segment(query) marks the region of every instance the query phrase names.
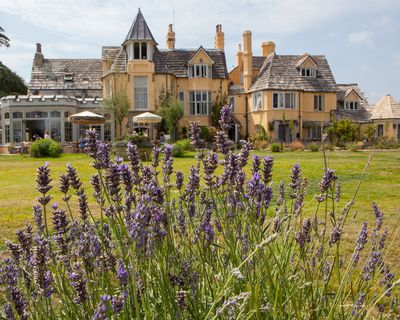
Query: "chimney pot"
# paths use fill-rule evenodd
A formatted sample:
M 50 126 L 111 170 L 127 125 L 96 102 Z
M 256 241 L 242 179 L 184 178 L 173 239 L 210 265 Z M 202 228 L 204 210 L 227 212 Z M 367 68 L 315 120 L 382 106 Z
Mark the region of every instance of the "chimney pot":
M 42 53 L 41 46 L 41 44 L 40 43 L 36 43 L 36 52 L 38 53 Z
M 222 26 L 223 25 L 219 24 L 217 25 L 216 26 L 216 32 L 214 40 L 214 45 L 215 49 L 224 50 L 224 34 L 222 31 Z
M 275 50 L 276 46 L 274 42 L 270 41 L 266 42 L 263 42 L 261 46 L 262 50 L 262 56 L 265 57 L 266 57 L 271 54 L 275 52 Z

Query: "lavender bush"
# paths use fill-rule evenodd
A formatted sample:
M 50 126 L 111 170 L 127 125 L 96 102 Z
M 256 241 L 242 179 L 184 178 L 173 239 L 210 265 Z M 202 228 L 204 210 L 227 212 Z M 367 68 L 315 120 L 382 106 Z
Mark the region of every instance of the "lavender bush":
M 121 159 L 111 160 L 106 146 L 92 139 L 88 149 L 97 173 L 91 179 L 95 202 L 91 203 L 76 170 L 70 164 L 59 180 L 58 188 L 62 195 L 57 205 L 53 197 L 49 163 L 39 167 L 37 176 L 38 204 L 33 207 L 35 227 L 28 225 L 16 233 L 16 242 L 6 242 L 10 253 L 0 266 L 2 316 L 7 319 L 312 319 L 358 319 L 371 317 L 398 318 L 397 279 L 386 260 L 388 230 L 383 227 L 383 214 L 375 203 L 372 208 L 376 221 L 375 225 L 362 224 L 351 255 L 343 251 L 342 237 L 354 199 L 341 208 L 339 180 L 334 170 L 325 168 L 321 178 L 319 194 L 315 196 L 317 210 L 312 213 L 307 212 L 305 205 L 308 184 L 298 163 L 292 167 L 289 182 L 280 182 L 277 194 L 273 194 L 272 184 L 273 158 L 254 155 L 251 161 L 251 176 L 246 176 L 244 169 L 249 161 L 251 145 L 244 142 L 239 152 L 232 152 L 226 135 L 230 108 L 225 106 L 221 112 L 221 129 L 216 138 L 221 155 L 211 152 L 201 154 L 187 177 L 178 171 L 174 173 L 171 146 L 166 145 L 164 152 L 154 147 L 152 164 L 141 163 L 136 145 L 128 144 L 129 163 L 123 163 Z M 222 174 L 216 175 L 218 165 L 224 166 Z M 77 201 L 77 212 L 71 209 Z

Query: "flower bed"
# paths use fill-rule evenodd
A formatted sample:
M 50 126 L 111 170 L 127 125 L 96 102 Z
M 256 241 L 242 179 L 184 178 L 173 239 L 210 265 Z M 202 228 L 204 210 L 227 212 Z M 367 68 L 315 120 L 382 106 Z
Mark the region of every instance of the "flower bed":
M 164 152 L 154 147 L 152 163 L 145 166 L 140 160 L 138 149 L 133 143 L 127 145 L 128 163 L 111 160 L 106 144 L 96 144 L 95 133 L 89 132 L 88 152 L 98 173 L 91 178 L 95 203 L 90 203 L 75 168 L 69 165 L 57 184 L 59 199 L 53 199 L 49 164 L 39 167 L 37 176 L 38 204 L 34 206 L 34 227 L 28 226 L 17 232 L 17 242 L 7 242 L 10 254 L 1 265 L 1 285 L 3 313 L 6 318 L 132 319 L 154 318 L 203 319 L 317 319 L 392 318 L 398 314 L 397 279 L 386 262 L 388 229 L 383 229 L 383 214 L 375 203 L 371 209 L 376 221 L 372 226 L 362 223 L 352 254 L 347 256 L 342 253 L 343 235 L 354 201 L 342 205 L 340 182 L 334 170 L 325 167 L 315 199 L 319 205 L 315 212 L 308 212 L 304 200 L 309 186 L 298 163 L 293 165 L 288 183 L 280 182 L 277 195 L 272 192 L 274 158 L 253 156 L 250 177 L 243 171 L 249 158 L 250 144 L 244 143 L 240 152 L 233 152 L 223 124 L 229 123 L 230 107 L 221 109 L 222 131 L 218 133 L 217 146 L 220 153 L 209 152 L 200 154 L 186 179 L 181 171 L 174 172 L 171 146 L 166 144 Z M 101 217 L 94 219 L 91 212 L 96 205 Z M 75 201 L 79 204 L 77 212 L 71 210 Z M 221 175 L 216 173 L 219 165 L 223 166 Z

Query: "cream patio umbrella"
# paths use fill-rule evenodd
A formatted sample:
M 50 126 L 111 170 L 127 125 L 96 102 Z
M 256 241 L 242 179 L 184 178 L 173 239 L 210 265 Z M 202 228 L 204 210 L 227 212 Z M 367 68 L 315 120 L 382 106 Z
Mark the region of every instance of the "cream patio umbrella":
M 162 117 L 158 115 L 149 112 L 145 112 L 143 113 L 133 117 L 133 122 L 137 123 L 152 124 L 151 130 L 151 134 L 149 131 L 149 135 L 153 136 L 153 127 L 155 123 L 159 123 L 162 121 Z
M 139 115 L 133 117 L 133 122 L 139 123 L 143 123 L 150 124 L 159 123 L 162 121 L 162 117 L 158 115 L 148 112 L 146 112 Z
M 84 111 L 79 113 L 71 115 L 69 118 L 69 121 L 75 124 L 88 125 L 95 125 L 102 124 L 105 122 L 105 118 L 102 116 L 92 112 L 88 111 Z

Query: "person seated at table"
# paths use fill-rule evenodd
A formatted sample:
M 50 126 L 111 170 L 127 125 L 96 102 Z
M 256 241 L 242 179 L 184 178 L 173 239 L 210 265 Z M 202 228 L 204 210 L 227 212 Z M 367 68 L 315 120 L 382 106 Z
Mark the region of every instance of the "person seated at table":
M 82 135 L 78 141 L 79 145 L 79 148 L 81 152 L 84 152 L 85 146 L 86 148 L 87 140 L 87 139 Z

